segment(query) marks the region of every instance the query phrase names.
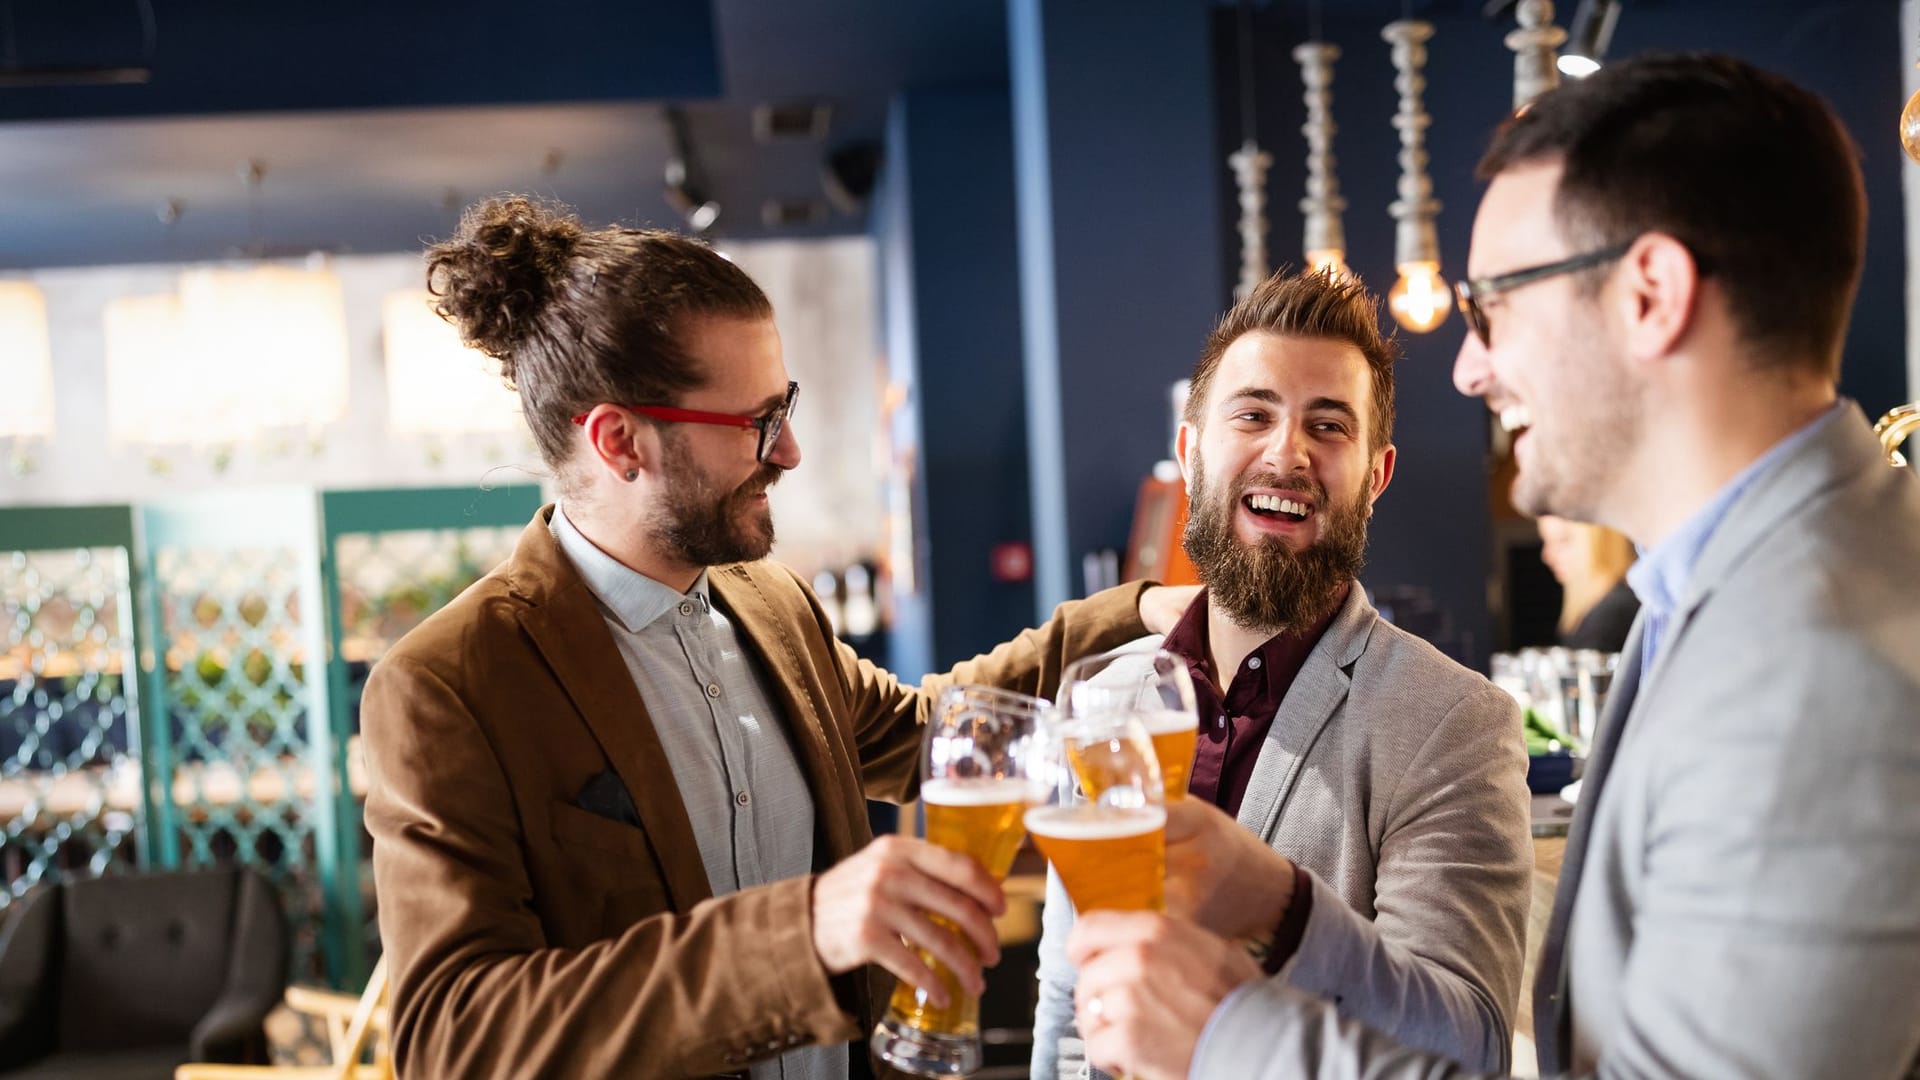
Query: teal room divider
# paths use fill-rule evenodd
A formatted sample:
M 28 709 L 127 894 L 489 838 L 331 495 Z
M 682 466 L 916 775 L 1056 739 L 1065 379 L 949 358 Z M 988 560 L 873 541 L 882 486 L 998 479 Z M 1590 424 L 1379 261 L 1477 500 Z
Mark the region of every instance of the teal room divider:
M 502 560 L 541 502 L 530 485 L 503 488 L 352 491 L 277 489 L 207 495 L 132 507 L 0 508 L 0 863 L 9 883 L 0 906 L 40 881 L 136 869 L 244 863 L 264 871 L 279 886 L 295 935 L 295 979 L 357 988 L 378 952 L 374 897 L 361 809 L 365 788 L 357 756 L 358 698 L 369 669 L 393 642 Z
M 92 876 L 152 862 L 153 831 L 140 781 L 141 736 L 136 655 L 139 635 L 133 599 L 139 579 L 133 509 L 125 506 L 0 509 L 0 866 L 8 885 L 0 894 L 0 913 L 34 885 L 72 875 Z
M 529 485 L 495 489 L 370 490 L 326 492 L 322 497 L 324 585 L 329 633 L 328 693 L 337 747 L 344 752 L 358 735 L 358 703 L 369 669 L 394 642 L 511 554 L 514 544 L 541 504 L 539 488 Z M 357 759 L 342 757 L 335 765 L 352 797 L 335 801 L 337 835 L 355 838 L 359 859 L 329 880 L 338 892 L 329 905 L 349 920 L 341 925 L 351 986 L 360 983 L 378 952 L 377 908 L 362 822 L 363 792 Z

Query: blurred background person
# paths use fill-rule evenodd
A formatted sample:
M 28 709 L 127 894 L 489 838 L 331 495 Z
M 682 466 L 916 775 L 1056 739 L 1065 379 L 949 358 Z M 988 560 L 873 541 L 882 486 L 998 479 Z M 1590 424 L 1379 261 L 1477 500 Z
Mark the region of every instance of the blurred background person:
M 1537 520 L 1542 543 L 1541 557 L 1564 591 L 1556 643 L 1569 648 L 1619 652 L 1623 646 L 1640 604 L 1626 581 L 1626 572 L 1636 559 L 1633 546 L 1625 536 L 1603 526 L 1581 523 L 1545 514 Z

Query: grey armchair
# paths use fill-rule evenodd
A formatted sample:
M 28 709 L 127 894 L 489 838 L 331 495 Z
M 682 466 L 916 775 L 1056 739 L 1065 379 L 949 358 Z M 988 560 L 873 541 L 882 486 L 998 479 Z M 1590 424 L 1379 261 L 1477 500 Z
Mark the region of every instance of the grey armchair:
M 110 877 L 48 886 L 20 902 L 0 943 L 0 1076 L 10 1080 L 85 1077 L 95 1080 L 165 1080 L 184 1061 L 250 1062 L 265 1061 L 264 1017 L 280 1001 L 288 973 L 289 932 L 272 884 L 251 870 L 224 869 Z

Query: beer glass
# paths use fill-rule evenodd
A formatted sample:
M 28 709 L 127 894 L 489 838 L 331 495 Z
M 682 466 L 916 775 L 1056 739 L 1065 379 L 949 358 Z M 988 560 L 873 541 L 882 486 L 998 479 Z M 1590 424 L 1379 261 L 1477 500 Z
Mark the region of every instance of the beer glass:
M 1056 802 L 1029 810 L 1024 815 L 1025 826 L 1038 848 L 1053 865 L 1077 910 L 1161 910 L 1164 905 L 1164 786 L 1150 737 L 1137 717 L 1114 712 L 1059 721 L 1050 748 L 1056 752 Z M 1081 793 L 1072 791 L 1076 779 Z
M 1194 691 L 1185 660 L 1163 649 L 1110 652 L 1084 658 L 1068 666 L 1063 674 L 1059 698 L 1062 719 L 1069 724 L 1083 718 L 1121 713 L 1136 717 L 1149 735 L 1164 783 L 1165 799 L 1170 802 L 1186 796 L 1197 745 L 1198 718 Z M 1081 783 L 1090 795 L 1098 795 L 1082 776 Z
M 1028 808 L 1046 801 L 1057 771 L 1045 742 L 1052 706 L 1045 701 L 988 687 L 954 686 L 941 693 L 922 739 L 920 800 L 925 814 L 926 839 L 931 843 L 974 857 L 996 881 L 1005 877 L 1024 836 L 1022 818 Z M 921 1076 L 965 1076 L 978 1068 L 982 1059 L 978 1020 L 979 1000 L 965 993 L 949 968 L 921 949 L 919 955 L 945 987 L 950 1004 L 943 1008 L 930 1004 L 925 990 L 902 981 L 896 987 L 886 1016 L 877 1026 L 870 1041 L 875 1054 L 896 1069 Z M 954 931 L 949 921 L 936 917 L 933 922 Z
M 1166 792 L 1150 736 L 1137 716 L 1111 711 L 1062 720 L 1055 727 L 1056 738 L 1048 744 L 1056 753 L 1056 803 L 1027 811 L 1023 821 L 1037 848 L 1048 858 L 1076 910 L 1164 911 Z

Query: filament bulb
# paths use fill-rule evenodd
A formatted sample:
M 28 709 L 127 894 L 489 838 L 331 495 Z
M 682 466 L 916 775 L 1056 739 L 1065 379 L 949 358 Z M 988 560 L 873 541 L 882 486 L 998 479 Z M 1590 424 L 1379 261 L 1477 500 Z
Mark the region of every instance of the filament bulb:
M 1445 320 L 1452 301 L 1448 288 L 1440 275 L 1437 262 L 1410 262 L 1399 265 L 1400 276 L 1388 294 L 1388 307 L 1396 323 L 1412 333 L 1428 333 L 1439 327 Z

